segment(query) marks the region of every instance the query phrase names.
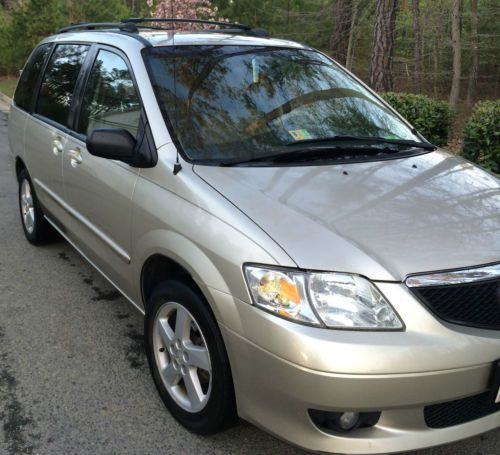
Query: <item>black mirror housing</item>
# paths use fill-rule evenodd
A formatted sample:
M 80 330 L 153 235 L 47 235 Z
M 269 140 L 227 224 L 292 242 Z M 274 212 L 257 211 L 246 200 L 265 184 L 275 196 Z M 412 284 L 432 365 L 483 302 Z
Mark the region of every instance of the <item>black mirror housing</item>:
M 86 140 L 87 151 L 91 154 L 100 157 L 124 162 L 128 164 L 132 164 L 134 157 L 134 153 L 136 145 L 136 141 L 129 131 L 124 129 L 110 128 L 98 128 L 91 131 Z

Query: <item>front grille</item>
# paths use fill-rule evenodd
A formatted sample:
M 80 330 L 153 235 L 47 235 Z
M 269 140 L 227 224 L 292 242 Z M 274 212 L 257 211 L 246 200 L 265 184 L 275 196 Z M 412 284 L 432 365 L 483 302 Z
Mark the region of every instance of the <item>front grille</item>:
M 500 330 L 500 278 L 490 280 L 467 283 L 416 287 L 409 288 L 428 308 L 440 318 L 449 322 L 462 325 L 496 330 Z
M 427 426 L 431 428 L 444 428 L 465 423 L 483 417 L 490 415 L 496 412 L 500 411 L 500 403 L 494 404 L 491 400 L 491 396 L 489 392 L 474 396 L 439 404 L 426 406 L 424 409 L 424 415 Z

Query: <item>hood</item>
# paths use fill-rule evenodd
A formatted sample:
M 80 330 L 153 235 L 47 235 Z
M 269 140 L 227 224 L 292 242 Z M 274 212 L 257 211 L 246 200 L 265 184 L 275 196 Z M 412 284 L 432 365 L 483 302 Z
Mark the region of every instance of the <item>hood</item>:
M 376 162 L 330 165 L 277 167 L 228 167 L 194 166 L 195 172 L 249 217 L 283 248 L 299 268 L 357 273 L 375 280 L 402 280 L 407 274 L 464 267 L 500 261 L 500 179 L 460 158 L 441 150 L 414 157 Z

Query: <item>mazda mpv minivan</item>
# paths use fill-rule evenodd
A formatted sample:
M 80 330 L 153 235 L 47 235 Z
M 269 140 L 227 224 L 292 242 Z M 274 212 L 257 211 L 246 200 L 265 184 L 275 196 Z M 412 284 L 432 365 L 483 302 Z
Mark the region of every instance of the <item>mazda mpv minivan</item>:
M 433 145 L 363 83 L 323 53 L 297 43 L 269 38 L 264 32 L 236 24 L 223 24 L 217 29 L 167 31 L 151 21 L 131 20 L 116 24 L 86 24 L 69 27 L 44 40 L 31 54 L 20 78 L 9 116 L 9 140 L 19 184 L 19 204 L 24 232 L 32 244 L 46 243 L 56 229 L 145 316 L 146 349 L 153 379 L 167 408 L 189 431 L 211 434 L 233 423 L 238 416 L 295 445 L 318 452 L 385 453 L 439 445 L 500 427 L 500 181 L 496 176 Z

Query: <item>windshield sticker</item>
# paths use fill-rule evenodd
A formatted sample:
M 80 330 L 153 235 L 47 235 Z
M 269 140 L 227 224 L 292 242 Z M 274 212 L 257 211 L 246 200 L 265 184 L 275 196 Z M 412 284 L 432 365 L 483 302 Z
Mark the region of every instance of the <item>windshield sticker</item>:
M 393 134 L 388 134 L 382 137 L 385 139 L 394 140 L 402 139 L 398 136 Z
M 260 78 L 259 73 L 259 64 L 256 58 L 253 58 L 252 61 L 252 67 L 253 79 L 253 83 L 258 83 Z
M 288 133 L 297 141 L 311 139 L 314 137 L 305 129 L 298 129 L 296 130 L 289 130 Z

